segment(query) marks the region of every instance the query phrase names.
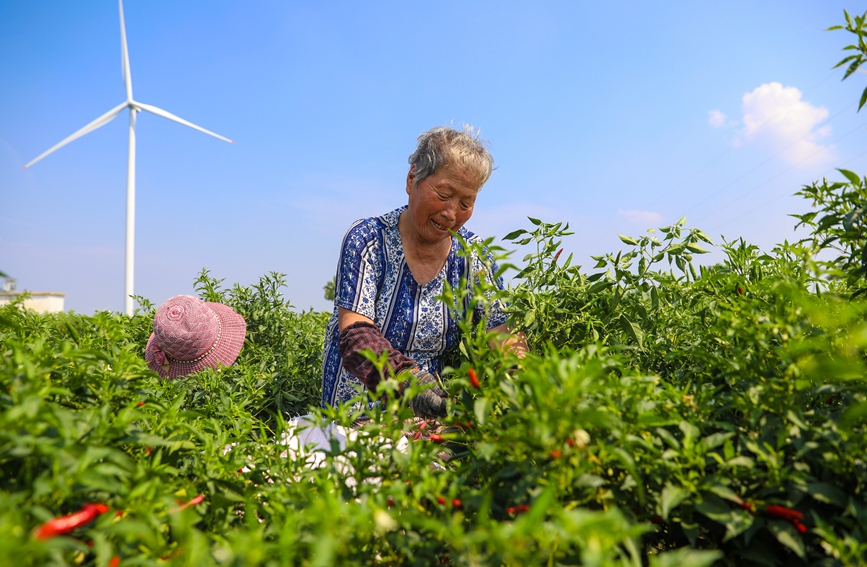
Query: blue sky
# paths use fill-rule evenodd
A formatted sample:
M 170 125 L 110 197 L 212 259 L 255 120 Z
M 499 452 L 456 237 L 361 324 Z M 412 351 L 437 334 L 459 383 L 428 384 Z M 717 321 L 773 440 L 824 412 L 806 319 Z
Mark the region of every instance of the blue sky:
M 850 34 L 824 31 L 857 7 L 834 1 L 591 2 L 256 2 L 129 0 L 124 4 L 135 97 L 237 141 L 234 146 L 150 114 L 139 115 L 137 129 L 136 292 L 158 304 L 175 294 L 191 292 L 194 278 L 203 267 L 228 283 L 250 284 L 269 271 L 287 273 L 286 295 L 297 308 L 329 309 L 321 288 L 333 276 L 342 235 L 353 220 L 386 212 L 405 203 L 406 160 L 419 133 L 435 125 L 471 123 L 490 141 L 497 168 L 480 195 L 468 229 L 497 238 L 528 225 L 527 215 L 569 223 L 576 234 L 564 244 L 589 269 L 589 256 L 619 249 L 618 233 L 638 235 L 683 217 L 716 239 L 742 237 L 766 249 L 785 239 L 797 239 L 789 213 L 804 212 L 810 204 L 790 195 L 822 175 L 837 178 L 836 166 L 863 172 L 867 167 L 867 111 L 857 114 L 855 104 L 867 78 L 859 73 L 841 84 L 842 70 L 832 71 Z M 127 127 L 127 113 L 23 171 L 23 164 L 124 100 L 117 3 L 108 0 L 68 3 L 33 0 L 0 3 L 0 269 L 17 278 L 20 289 L 67 292 L 66 307 L 89 314 L 97 309 L 122 310 Z

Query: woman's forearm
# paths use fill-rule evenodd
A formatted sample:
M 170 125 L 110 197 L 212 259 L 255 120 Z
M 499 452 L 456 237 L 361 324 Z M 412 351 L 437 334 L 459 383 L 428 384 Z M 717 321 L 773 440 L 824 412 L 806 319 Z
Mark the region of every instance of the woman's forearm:
M 525 357 L 529 349 L 524 333 L 520 331 L 512 331 L 506 324 L 502 324 L 488 331 L 496 334 L 489 342 L 490 347 L 496 350 L 500 350 L 505 353 L 510 353 L 520 358 Z

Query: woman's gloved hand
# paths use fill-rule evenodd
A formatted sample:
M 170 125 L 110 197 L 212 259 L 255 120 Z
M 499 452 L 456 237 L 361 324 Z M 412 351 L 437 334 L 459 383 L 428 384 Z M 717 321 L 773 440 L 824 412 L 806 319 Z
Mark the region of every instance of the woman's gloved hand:
M 426 386 L 433 384 L 434 386 L 420 393 L 409 400 L 409 405 L 415 416 L 428 419 L 442 417 L 446 416 L 446 400 L 447 394 L 440 386 L 435 376 L 425 371 L 418 368 L 414 368 L 408 372 L 415 378 L 417 384 Z M 409 380 L 401 384 L 404 390 L 410 386 Z

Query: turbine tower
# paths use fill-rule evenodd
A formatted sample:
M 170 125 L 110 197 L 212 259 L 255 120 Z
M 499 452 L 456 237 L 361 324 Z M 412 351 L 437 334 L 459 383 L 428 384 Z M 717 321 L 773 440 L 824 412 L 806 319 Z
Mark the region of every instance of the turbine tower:
M 125 279 L 125 315 L 133 315 L 134 273 L 134 239 L 135 217 L 135 135 L 136 113 L 146 111 L 189 127 L 233 144 L 234 141 L 191 123 L 158 107 L 138 102 L 133 99 L 132 85 L 126 36 L 122 0 L 119 0 L 122 56 L 122 70 L 126 91 L 126 101 L 117 106 L 49 149 L 24 166 L 26 169 L 58 149 L 80 137 L 106 124 L 115 118 L 124 110 L 128 108 L 130 112 L 127 185 L 126 218 Z

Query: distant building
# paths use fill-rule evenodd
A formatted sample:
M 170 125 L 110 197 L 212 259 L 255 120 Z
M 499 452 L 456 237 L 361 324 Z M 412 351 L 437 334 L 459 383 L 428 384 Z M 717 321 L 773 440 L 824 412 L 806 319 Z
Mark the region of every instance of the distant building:
M 23 301 L 23 306 L 38 313 L 51 313 L 64 311 L 64 303 L 66 294 L 59 292 L 40 292 L 16 291 L 17 285 L 15 279 L 7 277 L 0 293 L 0 306 L 10 303 L 23 294 L 28 293 L 30 296 Z

